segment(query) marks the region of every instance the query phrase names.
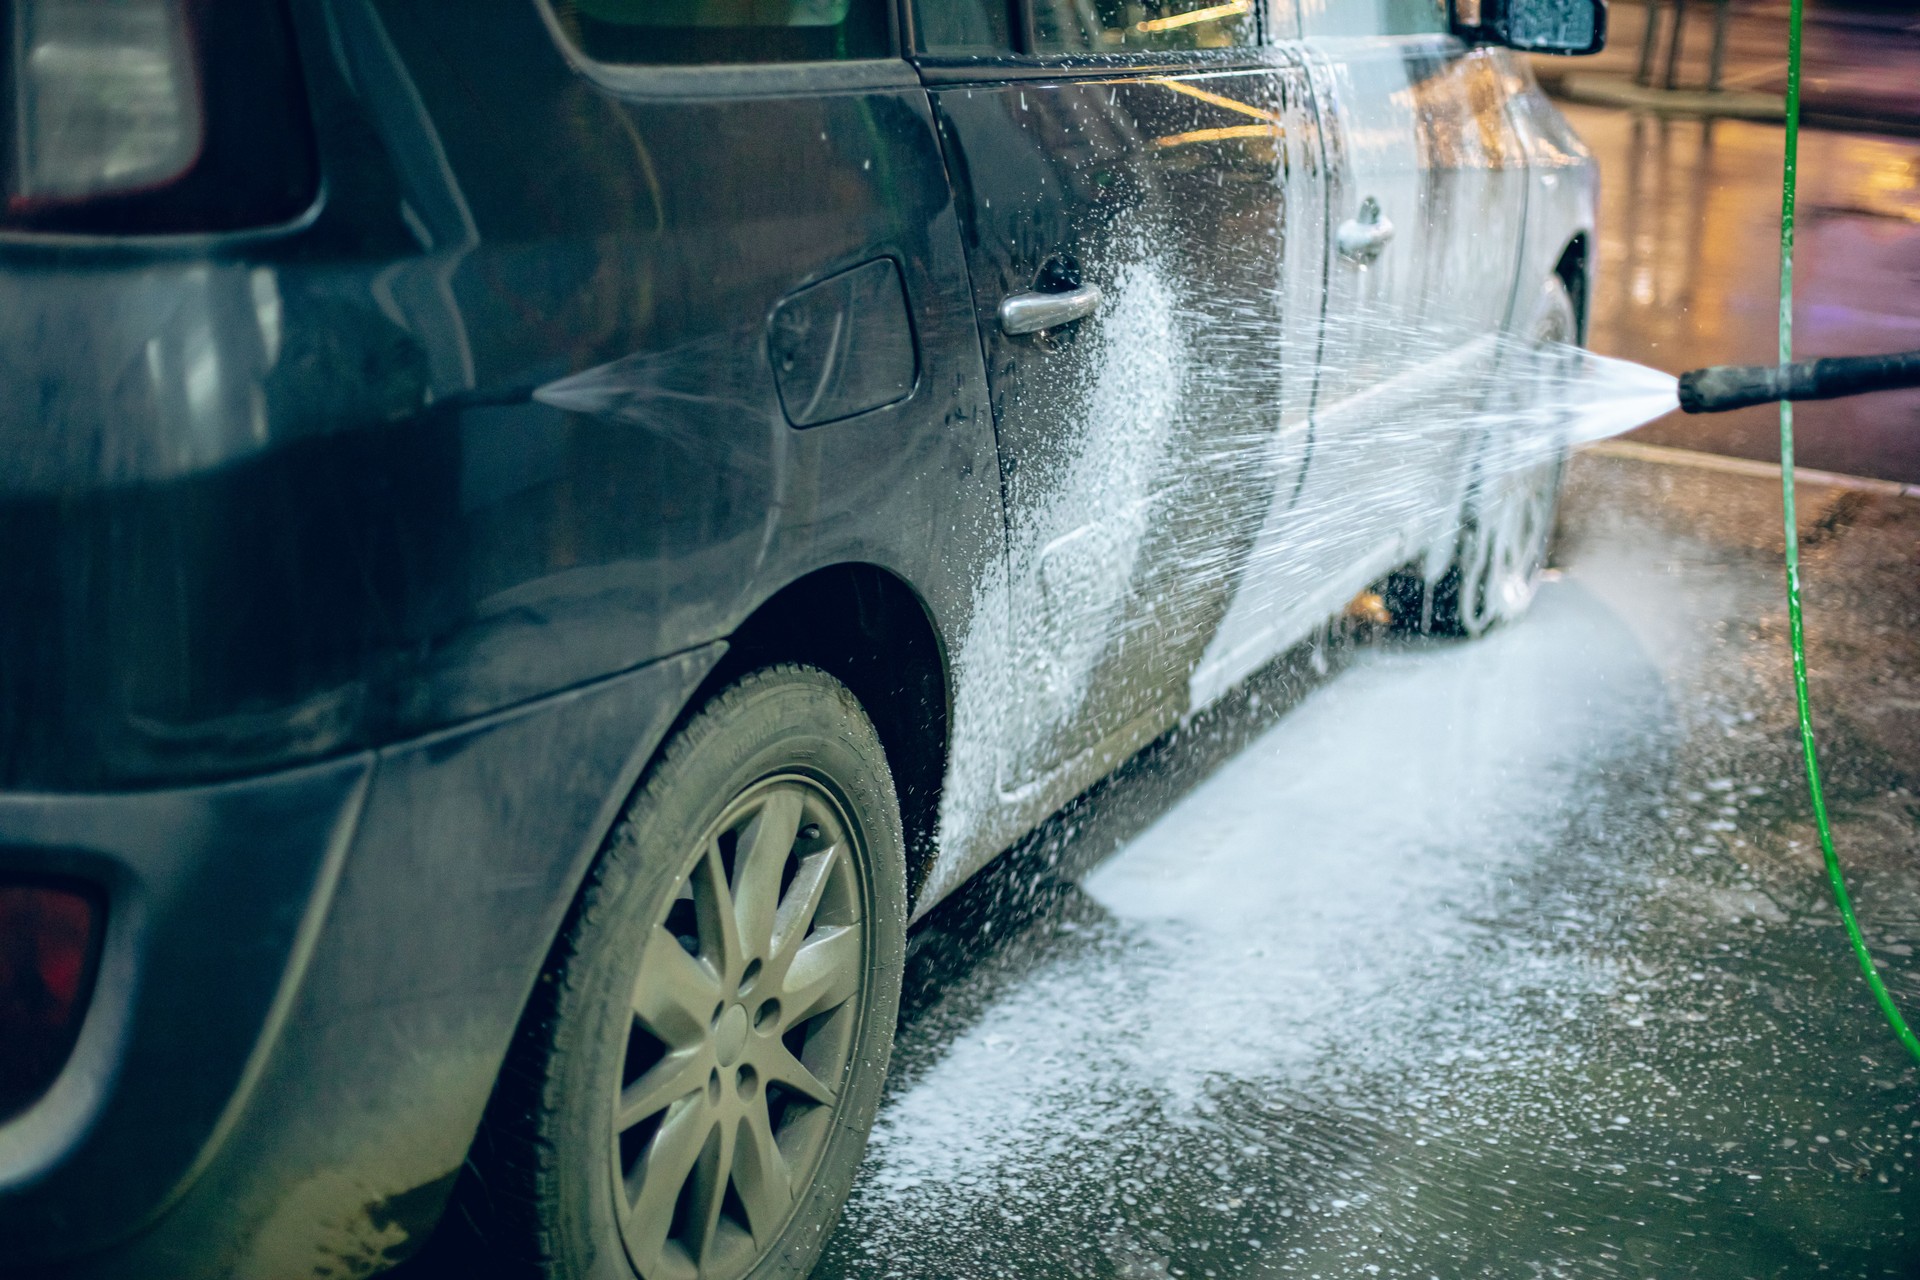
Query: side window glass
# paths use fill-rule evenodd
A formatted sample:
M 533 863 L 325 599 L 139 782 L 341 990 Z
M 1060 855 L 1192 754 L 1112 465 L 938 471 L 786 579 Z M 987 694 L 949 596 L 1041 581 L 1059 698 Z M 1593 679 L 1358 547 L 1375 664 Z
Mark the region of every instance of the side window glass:
M 1300 19 L 1305 34 L 1331 36 L 1408 35 L 1445 33 L 1450 30 L 1446 0 L 1299 0 Z
M 1258 27 L 1253 0 L 1033 0 L 1034 50 L 1044 53 L 1108 53 L 1222 48 L 1258 44 Z
M 919 52 L 963 56 L 991 56 L 1007 54 L 1011 49 L 1010 5 L 1007 0 L 916 0 L 914 13 L 915 39 Z
M 553 0 L 556 21 L 582 54 L 596 61 L 617 64 L 687 65 L 765 63 L 883 58 L 892 55 L 887 0 Z
M 1445 0 L 1378 0 L 1384 35 L 1444 33 L 1451 30 Z

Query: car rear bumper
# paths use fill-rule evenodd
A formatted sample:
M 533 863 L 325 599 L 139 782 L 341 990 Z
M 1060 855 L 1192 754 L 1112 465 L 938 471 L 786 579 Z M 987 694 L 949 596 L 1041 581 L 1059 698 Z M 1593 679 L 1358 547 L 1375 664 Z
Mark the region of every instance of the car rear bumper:
M 48 1093 L 0 1129 L 0 1274 L 57 1262 L 63 1275 L 190 1277 L 363 1274 L 403 1255 L 432 1227 L 464 1158 L 525 999 L 579 880 L 638 773 L 724 646 L 715 644 L 416 741 L 259 778 L 193 788 L 107 795 L 0 795 L 0 873 L 52 874 L 96 885 L 107 901 L 106 935 L 91 1003 L 72 1056 Z
M 0 1130 L 0 1259 L 59 1252 L 65 1240 L 110 1238 L 131 1228 L 183 1179 L 233 1103 L 243 1097 L 257 1047 L 280 1015 L 356 825 L 373 762 L 365 753 L 270 777 L 198 788 L 110 795 L 0 795 L 0 872 L 58 874 L 96 888 L 108 904 L 98 975 L 77 1044 L 49 1092 Z

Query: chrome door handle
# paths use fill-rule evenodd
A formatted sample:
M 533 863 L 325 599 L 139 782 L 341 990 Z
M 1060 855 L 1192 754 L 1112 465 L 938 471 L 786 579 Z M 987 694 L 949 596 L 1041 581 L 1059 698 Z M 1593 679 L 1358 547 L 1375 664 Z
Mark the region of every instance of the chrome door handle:
M 1394 236 L 1395 228 L 1391 220 L 1383 215 L 1376 199 L 1369 196 L 1362 203 L 1355 217 L 1341 223 L 1336 232 L 1336 244 L 1340 255 L 1359 265 L 1368 265 L 1377 258 Z
M 1102 294 L 1098 287 L 1089 284 L 1058 292 L 1029 292 L 1011 295 L 1003 299 L 997 311 L 1002 329 L 1008 335 L 1024 335 L 1070 323 L 1093 314 L 1101 302 Z

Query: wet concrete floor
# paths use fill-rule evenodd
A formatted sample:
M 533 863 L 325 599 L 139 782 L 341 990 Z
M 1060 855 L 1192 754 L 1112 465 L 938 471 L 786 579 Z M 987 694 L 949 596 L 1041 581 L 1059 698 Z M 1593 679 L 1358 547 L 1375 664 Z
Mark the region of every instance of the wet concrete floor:
M 1574 461 L 1552 577 L 1527 620 L 1474 644 L 1358 637 L 1307 654 L 1131 765 L 938 913 L 917 939 L 892 1079 L 861 1180 L 817 1277 L 1042 1277 L 1901 1276 L 1920 1274 L 1920 1079 L 1872 1008 L 1826 892 L 1803 793 L 1785 648 L 1776 485 L 1760 479 L 1588 454 Z M 1840 845 L 1869 938 L 1901 1003 L 1920 1014 L 1920 573 L 1920 500 L 1809 486 L 1802 493 L 1813 685 Z
M 1598 159 L 1601 175 L 1600 231 L 1589 346 L 1677 374 L 1710 363 L 1771 363 L 1777 351 L 1778 251 L 1783 131 L 1780 125 L 1679 117 L 1561 104 Z M 1802 133 L 1797 225 L 1795 351 L 1800 358 L 1920 349 L 1920 138 L 1810 128 Z M 1806 467 L 1920 483 L 1920 390 L 1803 405 L 1796 416 L 1799 462 Z M 1729 414 L 1692 417 L 1675 414 L 1636 433 L 1641 440 L 1760 459 L 1779 459 L 1778 411 L 1758 406 Z M 1920 58 L 1910 72 L 1920 81 Z

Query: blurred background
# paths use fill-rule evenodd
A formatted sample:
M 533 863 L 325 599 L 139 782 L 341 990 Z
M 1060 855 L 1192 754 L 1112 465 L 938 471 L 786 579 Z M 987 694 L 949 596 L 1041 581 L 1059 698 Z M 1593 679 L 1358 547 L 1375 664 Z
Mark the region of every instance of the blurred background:
M 1656 0 L 1613 5 L 1609 49 L 1594 58 L 1536 58 L 1535 70 L 1600 159 L 1602 178 L 1599 267 L 1590 338 L 1595 349 L 1676 372 L 1711 363 L 1763 363 L 1773 359 L 1778 295 L 1777 265 L 1788 5 L 1771 1 Z M 1795 348 L 1802 357 L 1920 348 L 1920 3 L 1819 0 L 1806 8 L 1797 244 Z M 1806 467 L 1920 483 L 1920 392 L 1803 405 L 1796 417 L 1798 460 Z M 1731 414 L 1662 420 L 1636 432 L 1636 439 L 1762 460 L 1778 458 L 1778 416 L 1769 406 Z

